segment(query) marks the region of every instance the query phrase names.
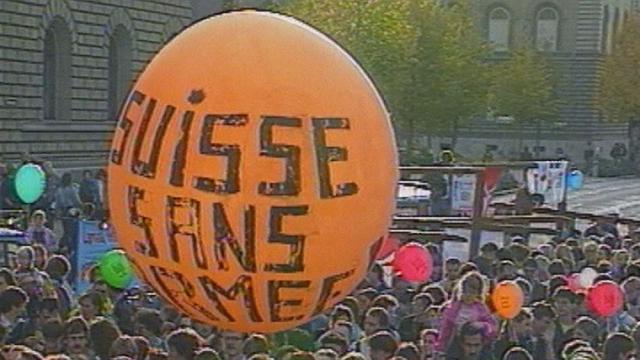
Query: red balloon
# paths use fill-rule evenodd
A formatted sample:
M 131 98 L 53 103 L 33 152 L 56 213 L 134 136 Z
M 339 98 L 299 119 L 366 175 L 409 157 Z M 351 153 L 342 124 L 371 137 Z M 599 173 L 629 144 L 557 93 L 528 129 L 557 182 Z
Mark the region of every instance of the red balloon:
M 422 282 L 428 280 L 431 275 L 433 268 L 433 262 L 430 254 L 424 246 L 418 243 L 410 243 L 403 246 L 396 251 L 392 265 L 395 272 L 402 279 L 409 282 Z
M 386 258 L 390 256 L 394 252 L 398 250 L 400 246 L 400 242 L 397 238 L 392 235 L 387 235 L 383 240 L 381 247 L 376 256 L 376 260 L 381 260 Z
M 623 293 L 618 284 L 608 280 L 599 282 L 590 288 L 589 289 L 586 296 L 585 301 L 587 309 L 593 313 L 602 317 L 608 317 L 617 313 L 622 307 L 624 299 Z

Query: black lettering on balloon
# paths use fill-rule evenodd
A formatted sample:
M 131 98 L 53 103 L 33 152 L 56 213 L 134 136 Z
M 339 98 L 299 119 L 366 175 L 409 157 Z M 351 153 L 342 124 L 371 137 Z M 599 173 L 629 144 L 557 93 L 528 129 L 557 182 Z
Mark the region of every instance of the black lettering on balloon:
M 303 319 L 304 314 L 284 317 L 281 314 L 282 308 L 286 306 L 299 306 L 302 304 L 302 300 L 298 299 L 281 299 L 280 294 L 280 290 L 284 288 L 289 289 L 308 289 L 311 283 L 309 280 L 301 281 L 275 280 L 270 280 L 268 283 L 268 292 L 270 315 L 271 322 L 285 322 Z
M 215 241 L 214 248 L 214 253 L 218 266 L 218 270 L 229 270 L 230 266 L 227 257 L 227 247 L 229 248 L 239 263 L 242 267 L 244 271 L 254 273 L 257 271 L 255 247 L 256 238 L 255 237 L 255 206 L 249 205 L 244 212 L 244 251 L 239 243 L 238 238 L 235 234 L 230 224 L 225 210 L 223 204 L 219 203 L 213 203 L 213 220 Z
M 127 102 L 121 119 L 118 125 L 118 127 L 124 131 L 119 145 L 114 147 L 111 153 L 111 162 L 118 165 L 122 165 L 123 158 L 126 151 L 126 147 L 128 143 L 128 139 L 133 126 L 133 122 L 128 118 L 128 114 L 132 103 L 135 103 L 139 105 L 143 102 L 146 97 L 146 95 L 142 93 L 135 89 L 130 96 Z
M 285 159 L 285 180 L 282 182 L 261 182 L 258 188 L 258 192 L 263 195 L 272 196 L 297 196 L 300 192 L 301 171 L 300 168 L 300 149 L 298 146 L 273 143 L 273 134 L 272 127 L 277 126 L 299 128 L 301 127 L 301 119 L 297 118 L 283 117 L 276 117 L 264 116 L 260 128 L 260 142 L 261 146 L 260 155 L 269 157 Z
M 327 277 L 323 281 L 321 292 L 316 307 L 314 311 L 314 316 L 320 314 L 325 308 L 330 299 L 334 299 L 340 296 L 340 291 L 333 292 L 334 287 L 336 283 L 350 277 L 355 273 L 355 269 L 351 269 L 351 270 Z
M 134 257 L 128 257 L 128 259 L 131 265 L 136 269 L 137 269 L 136 274 L 136 275 L 141 277 L 145 284 L 153 284 L 147 276 L 145 271 L 144 271 L 142 265 L 138 264 Z
M 154 280 L 154 282 L 157 286 L 153 288 L 162 294 L 164 294 L 164 298 L 166 299 L 175 306 L 181 309 L 184 309 L 181 303 L 178 299 L 180 292 L 176 290 L 171 290 L 171 288 L 163 279 L 163 277 L 169 277 L 167 272 L 163 267 L 150 266 L 150 270 Z
M 175 113 L 176 107 L 168 104 L 165 108 L 153 139 L 149 161 L 145 162 L 140 159 L 140 156 L 150 121 L 154 113 L 157 103 L 156 99 L 150 98 L 140 124 L 133 151 L 133 157 L 131 165 L 131 171 L 135 174 L 152 179 L 155 178 L 161 148 L 168 125 Z
M 206 276 L 200 276 L 198 279 L 207 296 L 213 303 L 218 312 L 230 322 L 236 322 L 235 318 L 231 315 L 221 302 L 219 295 L 230 301 L 236 300 L 239 295 L 243 297 L 243 304 L 248 311 L 251 321 L 256 322 L 264 321 L 259 313 L 252 284 L 251 277 L 247 275 L 242 275 L 237 278 L 236 282 L 227 289 L 225 289 L 215 282 L 210 278 Z
M 184 185 L 184 170 L 186 165 L 187 155 L 187 151 L 189 140 L 189 135 L 193 121 L 194 115 L 194 111 L 186 111 L 182 120 L 181 127 L 182 135 L 177 144 L 174 151 L 173 161 L 171 170 L 170 183 L 171 185 L 181 187 Z
M 240 146 L 236 144 L 230 144 L 212 143 L 215 125 L 230 126 L 245 126 L 248 122 L 248 115 L 244 114 L 236 115 L 218 115 L 210 114 L 205 116 L 201 133 L 200 142 L 200 153 L 206 155 L 219 156 L 223 156 L 227 158 L 226 179 L 218 179 L 203 177 L 197 177 L 195 180 L 195 188 L 207 192 L 219 194 L 233 194 L 240 191 L 239 178 L 239 170 L 241 154 Z
M 180 273 L 174 271 L 170 271 L 162 267 L 152 266 L 150 268 L 158 286 L 155 290 L 160 290 L 173 305 L 185 312 L 189 314 L 195 313 L 184 306 L 186 305 L 195 310 L 196 312 L 205 316 L 212 321 L 217 321 L 221 320 L 203 306 L 192 300 L 196 294 L 194 285 Z
M 304 271 L 304 253 L 305 235 L 291 235 L 282 233 L 282 224 L 284 216 L 300 216 L 308 214 L 308 206 L 304 205 L 303 206 L 271 207 L 270 214 L 270 222 L 268 243 L 272 243 L 287 244 L 290 248 L 288 259 L 286 263 L 275 264 L 269 263 L 265 265 L 264 270 L 269 272 L 288 273 L 300 272 Z
M 152 219 L 140 214 L 140 202 L 145 200 L 146 191 L 140 188 L 133 186 L 128 186 L 127 200 L 129 211 L 129 222 L 134 225 L 142 229 L 144 234 L 144 241 L 136 241 L 136 250 L 140 253 L 152 257 L 158 258 L 158 253 L 152 230 Z
M 346 161 L 348 158 L 348 152 L 346 148 L 340 147 L 327 147 L 326 140 L 325 130 L 330 129 L 337 129 L 350 130 L 350 125 L 349 120 L 345 118 L 312 118 L 314 141 L 314 145 L 316 153 L 316 161 L 319 180 L 319 186 L 320 196 L 324 199 L 354 195 L 358 192 L 358 185 L 353 182 L 337 184 L 334 188 L 331 182 L 331 176 L 329 163 L 337 161 Z
M 179 238 L 183 238 L 191 243 L 192 250 L 196 265 L 201 269 L 207 269 L 207 260 L 204 245 L 201 234 L 201 227 L 199 215 L 200 213 L 200 202 L 194 199 L 174 197 L 169 196 L 167 199 L 167 227 L 169 234 L 169 244 L 172 260 L 179 263 L 180 262 L 179 245 Z M 187 219 L 183 222 L 179 219 Z

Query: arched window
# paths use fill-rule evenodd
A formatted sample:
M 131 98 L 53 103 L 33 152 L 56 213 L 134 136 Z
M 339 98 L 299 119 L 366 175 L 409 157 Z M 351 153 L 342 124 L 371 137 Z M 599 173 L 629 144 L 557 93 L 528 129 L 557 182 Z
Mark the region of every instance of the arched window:
M 610 47 L 609 51 L 613 51 L 614 50 L 618 35 L 620 28 L 619 30 L 621 19 L 621 15 L 619 10 L 616 6 L 613 19 L 612 33 L 611 36 Z
M 603 11 L 602 28 L 601 49 L 601 53 L 606 53 L 608 51 L 608 47 L 609 25 L 609 6 L 605 6 Z
M 109 119 L 115 121 L 120 107 L 127 93 L 131 79 L 131 63 L 132 59 L 131 52 L 131 37 L 127 29 L 123 26 L 117 26 L 109 38 L 108 78 L 108 93 Z
M 540 51 L 557 51 L 558 45 L 559 23 L 559 15 L 556 9 L 550 7 L 546 7 L 537 12 L 536 23 L 536 48 Z
M 71 120 L 71 60 L 72 44 L 71 33 L 65 21 L 59 17 L 55 17 L 50 23 L 45 32 L 44 49 L 44 119 L 48 120 L 65 121 Z
M 489 14 L 489 41 L 495 51 L 509 51 L 509 46 L 511 18 L 509 12 L 505 8 L 497 7 L 492 10 Z

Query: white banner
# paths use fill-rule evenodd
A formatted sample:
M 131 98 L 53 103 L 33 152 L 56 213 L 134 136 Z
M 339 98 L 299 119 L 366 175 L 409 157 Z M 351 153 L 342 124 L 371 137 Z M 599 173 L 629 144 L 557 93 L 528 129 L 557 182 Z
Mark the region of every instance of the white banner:
M 529 169 L 527 172 L 527 179 L 528 189 L 531 194 L 540 194 L 544 196 L 545 204 L 557 208 L 560 203 L 564 200 L 566 189 L 566 174 L 568 165 L 568 161 L 538 161 L 536 168 Z
M 476 184 L 476 180 L 477 176 L 474 174 L 465 174 L 463 175 L 455 175 L 452 177 L 451 204 L 452 215 L 457 216 L 464 216 L 471 217 L 473 213 Z

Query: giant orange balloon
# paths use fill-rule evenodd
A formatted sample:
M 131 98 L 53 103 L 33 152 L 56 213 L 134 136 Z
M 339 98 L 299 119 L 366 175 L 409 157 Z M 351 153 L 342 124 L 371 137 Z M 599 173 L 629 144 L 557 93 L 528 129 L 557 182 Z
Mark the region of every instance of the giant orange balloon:
M 393 210 L 397 176 L 396 148 L 388 114 L 373 84 L 356 62 L 327 36 L 291 18 L 264 12 L 244 11 L 216 16 L 197 23 L 176 36 L 153 58 L 134 85 L 122 109 L 109 160 L 109 202 L 116 237 L 129 256 L 138 276 L 153 287 L 164 299 L 194 319 L 227 329 L 242 331 L 272 332 L 298 326 L 337 302 L 356 287 L 367 271 L 389 226 Z
M 498 316 L 504 319 L 514 319 L 520 311 L 523 305 L 524 299 L 524 295 L 522 290 L 518 284 L 512 281 L 502 281 L 496 285 L 491 294 L 492 306 Z

